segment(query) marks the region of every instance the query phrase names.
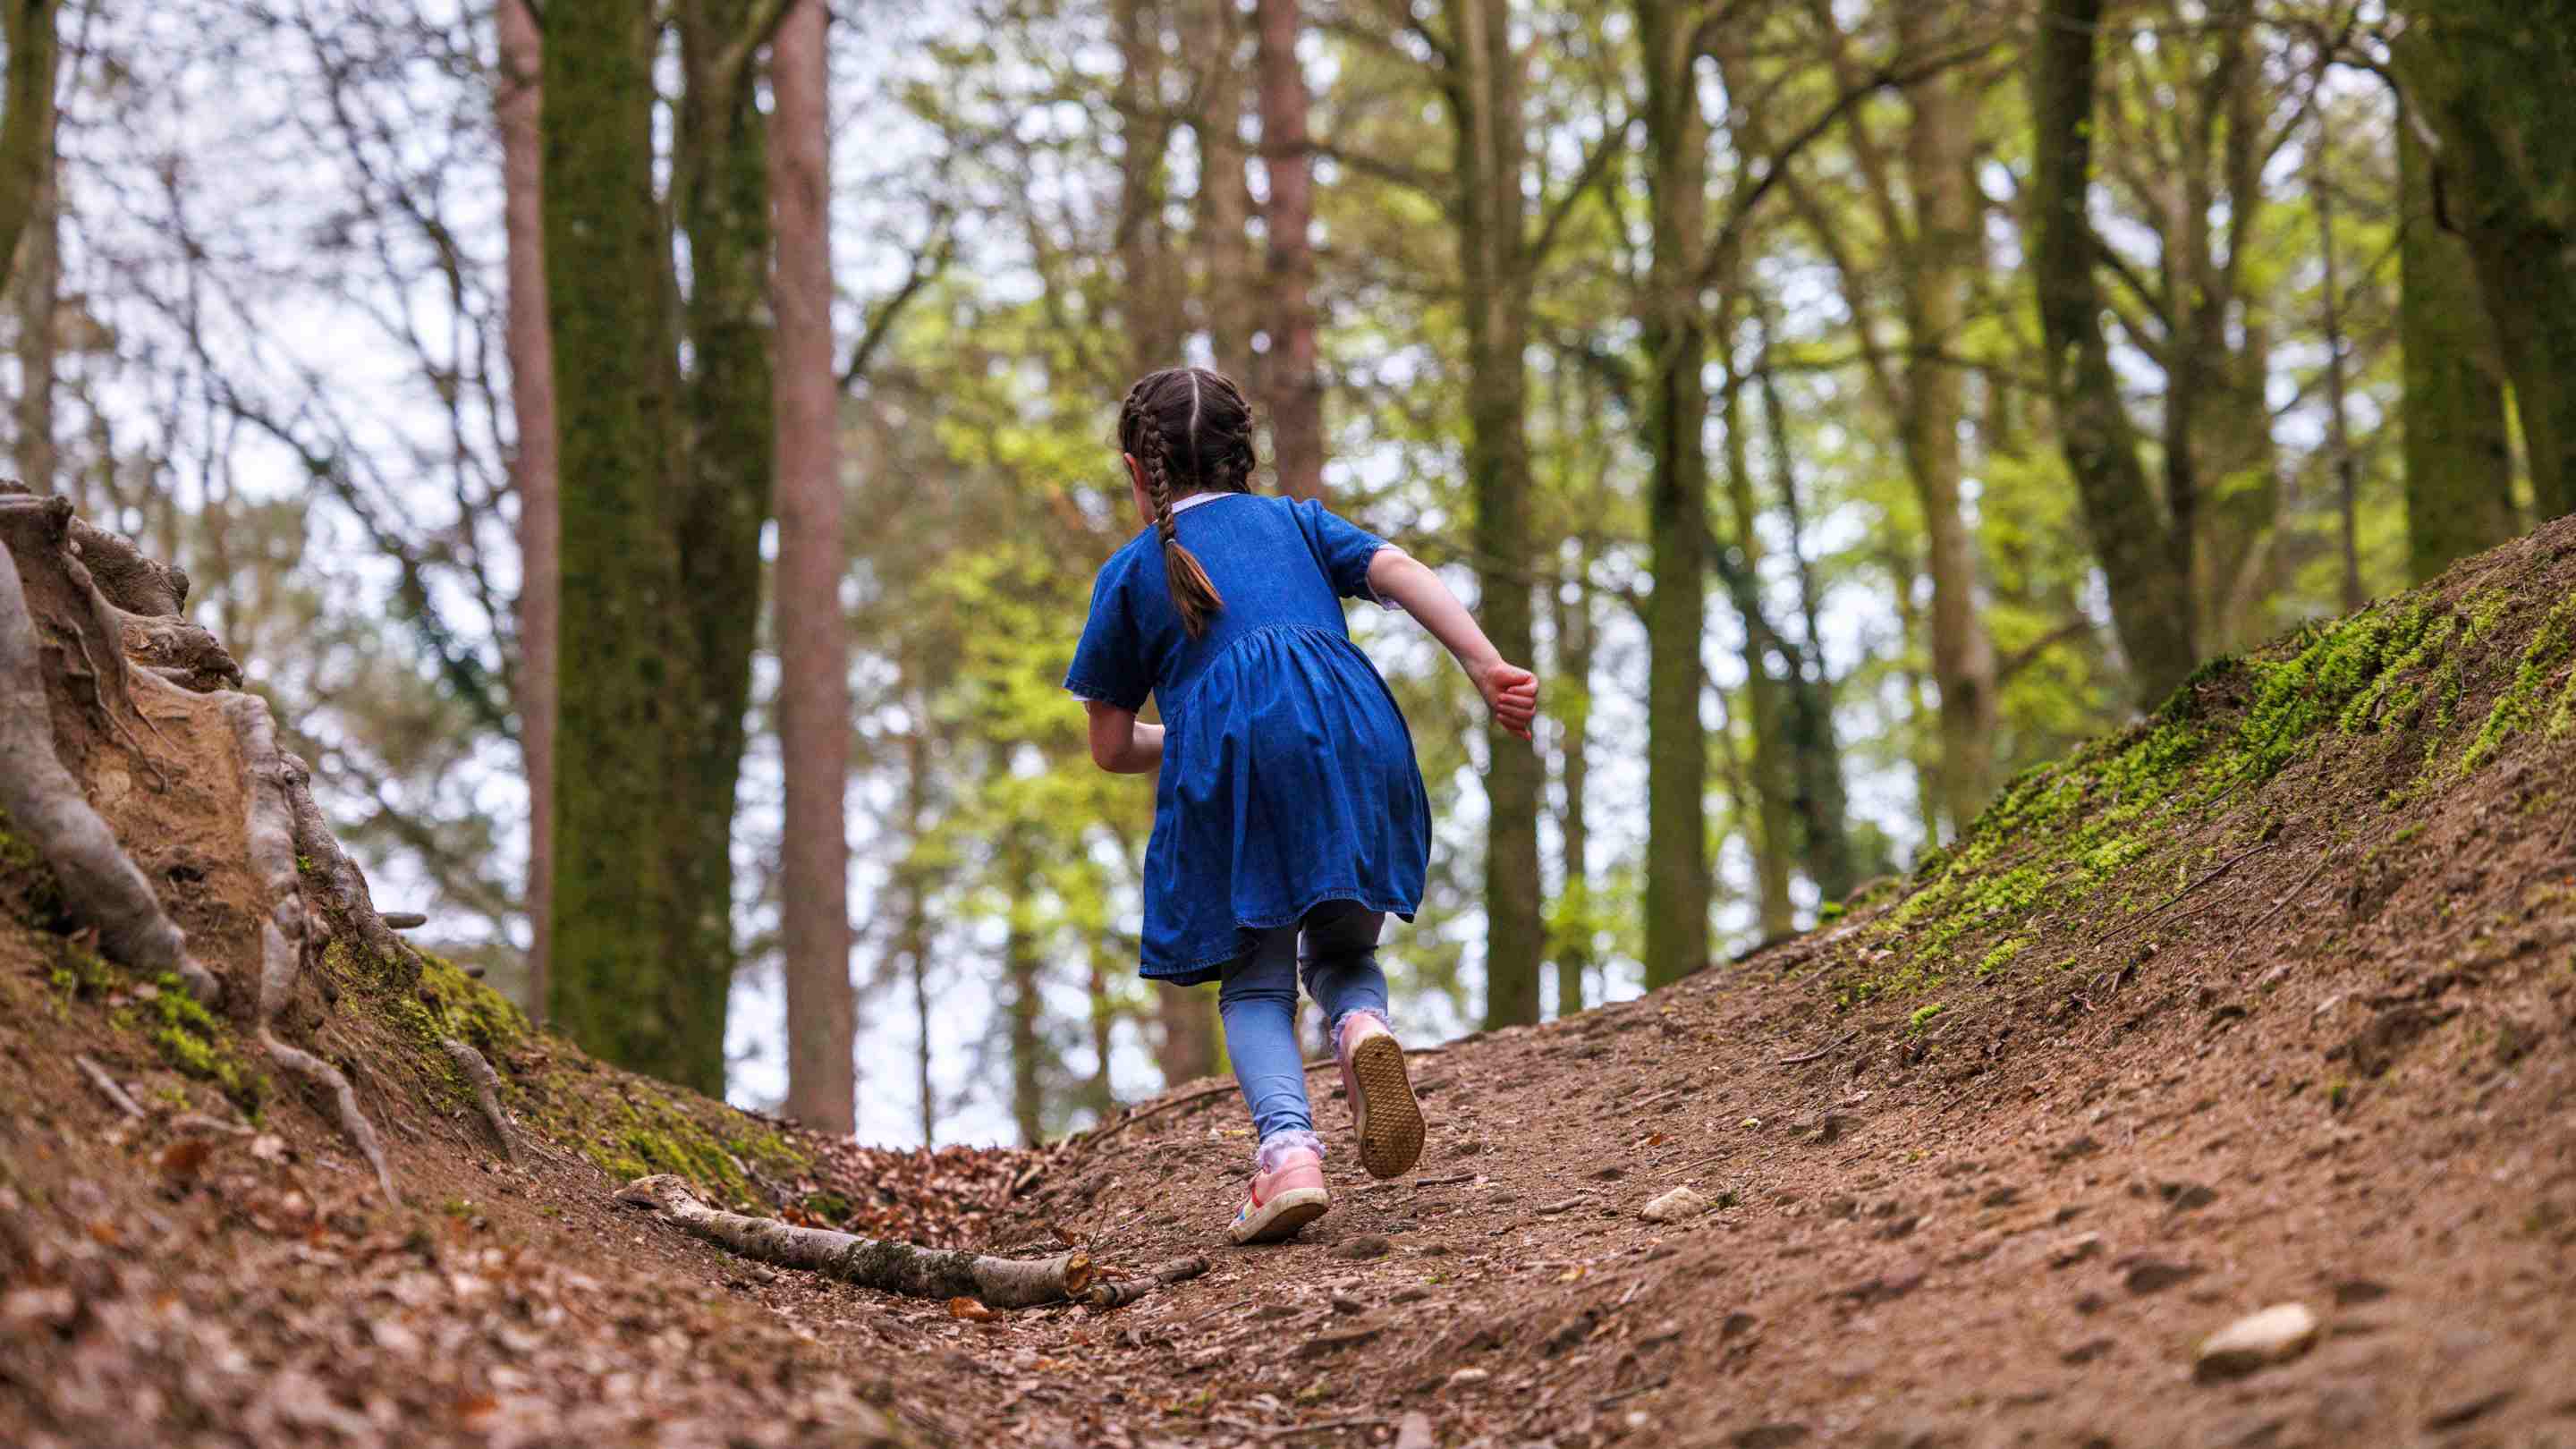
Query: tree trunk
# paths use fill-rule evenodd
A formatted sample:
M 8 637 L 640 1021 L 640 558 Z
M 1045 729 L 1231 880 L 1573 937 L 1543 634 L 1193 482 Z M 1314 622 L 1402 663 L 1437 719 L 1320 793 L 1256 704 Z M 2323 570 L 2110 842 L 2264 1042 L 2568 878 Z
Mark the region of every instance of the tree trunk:
M 1262 372 L 1276 469 L 1282 491 L 1297 499 L 1322 498 L 1324 453 L 1323 394 L 1317 323 L 1312 303 L 1311 168 L 1307 117 L 1310 93 L 1295 51 L 1300 27 L 1300 0 L 1257 0 L 1259 97 L 1263 159 L 1267 182 L 1268 294 L 1264 326 L 1270 341 Z
M 932 938 L 929 873 L 919 857 L 923 841 L 932 826 L 930 807 L 932 783 L 927 692 L 916 684 L 904 702 L 910 726 L 904 744 L 906 780 L 904 803 L 906 853 L 894 876 L 903 901 L 899 945 L 909 981 L 917 1036 L 915 1072 L 921 1140 L 925 1146 L 935 1143 L 938 1114 L 933 1071 L 934 1016 L 930 988 Z M 907 675 L 916 668 L 907 657 Z
M 514 448 L 509 467 L 517 500 L 521 570 L 517 623 L 521 657 L 517 684 L 521 746 L 530 802 L 530 841 L 526 904 L 531 935 L 527 991 L 531 1013 L 542 1018 L 547 1009 L 552 929 L 551 891 L 554 842 L 554 757 L 557 726 L 557 636 L 561 605 L 560 522 L 552 341 L 548 321 L 541 186 L 540 89 L 541 37 L 528 0 L 499 0 L 496 16 L 499 50 L 496 105 L 503 158 L 506 302 L 505 344 L 511 378 Z
M 1200 156 L 1197 239 L 1204 288 L 1202 313 L 1218 370 L 1250 388 L 1255 381 L 1253 346 L 1260 300 L 1254 277 L 1248 225 L 1251 210 L 1242 127 L 1245 110 L 1244 75 L 1238 64 L 1239 23 L 1232 0 L 1187 0 L 1192 7 L 1190 59 L 1198 90 L 1194 125 Z
M 1212 993 L 1199 987 L 1183 987 L 1158 982 L 1153 986 L 1159 1037 L 1156 1062 L 1166 1088 L 1218 1073 L 1220 1064 L 1220 1033 Z
M 784 788 L 782 926 L 788 1038 L 787 1114 L 820 1131 L 844 1134 L 854 1131 L 856 999 L 850 976 L 845 796 L 850 750 L 849 649 L 840 589 L 845 560 L 829 237 L 826 0 L 794 0 L 777 33 L 771 55 L 774 127 L 770 158 L 777 261 L 773 291 L 776 334 L 776 462 L 779 490 L 775 626 L 780 674 L 778 710 Z
M 1993 646 L 1978 614 L 1976 550 L 1963 508 L 1959 432 L 1964 410 L 1964 369 L 1953 357 L 1966 322 L 1971 281 L 1980 263 L 1980 209 L 1970 178 L 1976 140 L 1975 102 L 1955 68 L 1918 81 L 1907 89 L 1912 114 L 1906 141 L 1907 171 L 1915 208 L 1913 235 L 1901 261 L 1908 347 L 1901 421 L 1905 452 L 1924 520 L 1932 584 L 1930 650 L 1941 706 L 1940 796 L 1954 835 L 1963 835 L 1991 789 L 1999 706 Z M 1918 57 L 1955 41 L 1956 4 L 1909 3 L 1896 8 L 1899 52 Z
M 1825 901 L 1846 897 L 1860 878 L 1850 834 L 1848 801 L 1833 718 L 1834 688 L 1820 651 L 1813 583 L 1801 558 L 1799 565 L 1807 637 L 1804 650 L 1792 650 L 1782 641 L 1777 649 L 1790 670 L 1783 725 L 1793 781 L 1792 804 L 1798 823 L 1802 856 L 1811 880 Z M 1757 377 L 1765 407 L 1766 429 L 1774 455 L 1773 466 L 1795 540 L 1803 535 L 1794 457 L 1786 409 L 1771 362 L 1772 337 L 1766 320 L 1760 341 Z
M 1752 816 L 1756 829 L 1752 847 L 1761 938 L 1785 937 L 1794 927 L 1795 905 L 1790 886 L 1802 851 L 1788 747 L 1788 689 L 1778 672 L 1756 587 L 1761 555 L 1755 523 L 1758 513 L 1752 486 L 1750 450 L 1742 397 L 1744 380 L 1730 368 L 1723 408 L 1727 455 L 1727 493 L 1739 563 L 1725 571 L 1731 600 L 1745 634 L 1746 695 L 1750 704 Z
M 2094 269 L 2097 242 L 2084 209 L 2091 181 L 2097 33 L 2104 0 L 2043 0 L 2031 74 L 2035 142 L 2031 262 L 2061 443 L 2092 542 L 2106 574 L 2115 627 L 2131 670 L 2135 699 L 2150 709 L 2181 683 L 2195 666 L 2195 611 L 2187 515 L 2177 498 L 2171 525 L 2159 512 L 2140 461 L 2101 321 L 2104 304 Z
M 2480 3 L 2420 4 L 2394 55 L 2415 115 L 2430 125 L 2440 145 L 2432 183 L 2442 218 L 2464 238 L 2510 379 L 2538 516 L 2543 520 L 2576 511 L 2576 191 L 2567 180 L 2570 154 L 2576 143 L 2576 99 L 2567 86 L 2568 35 L 2549 9 Z
M 1446 0 L 1456 58 L 1445 78 L 1455 136 L 1456 221 L 1462 262 L 1468 364 L 1466 469 L 1473 513 L 1471 539 L 1478 584 L 1478 614 L 1486 633 L 1505 660 L 1528 661 L 1533 640 L 1526 357 L 1532 262 L 1522 184 L 1524 148 L 1519 58 L 1511 48 L 1509 0 Z M 1538 821 L 1544 785 L 1543 764 L 1532 747 L 1487 724 L 1486 1028 L 1537 1021 L 1544 940 L 1544 901 L 1539 868 Z
M 1004 969 L 1010 1079 L 1010 1112 L 1022 1146 L 1034 1147 L 1044 1139 L 1044 1043 L 1041 1027 L 1045 1009 L 1039 947 L 1033 921 L 1038 874 L 1026 839 L 1017 833 L 1002 849 L 1003 885 L 1008 891 Z
M 1594 906 L 1588 867 L 1588 802 L 1590 685 L 1597 627 L 1588 579 L 1576 588 L 1551 590 L 1558 704 L 1553 711 L 1559 732 L 1560 781 L 1565 801 L 1559 820 L 1564 866 L 1563 896 L 1558 907 L 1561 928 L 1553 934 L 1559 1019 L 1576 1014 L 1585 1008 L 1586 978 L 1594 964 L 1592 931 Z
M 2361 578 L 2358 538 L 2358 472 L 2349 431 L 2343 328 L 2340 302 L 2341 272 L 2334 222 L 2332 181 L 2327 163 L 2327 139 L 2321 127 L 2313 143 L 2311 179 L 2321 262 L 2321 320 L 2326 350 L 2329 461 L 2337 483 L 2342 583 L 2341 607 L 2346 614 L 2358 611 L 2366 600 Z
M 1163 218 L 1166 194 L 1166 160 L 1171 128 L 1163 95 L 1164 57 L 1160 15 L 1153 0 L 1111 0 L 1112 25 L 1122 64 L 1113 99 L 1121 127 L 1120 182 L 1114 249 L 1120 274 L 1119 294 L 1124 303 L 1123 329 L 1129 345 L 1128 368 L 1136 376 L 1180 363 L 1182 293 Z
M 1093 1113 L 1095 1122 L 1106 1122 L 1117 1106 L 1112 1071 L 1113 1033 L 1117 1015 L 1116 1003 L 1109 979 L 1106 943 L 1094 940 L 1088 953 L 1088 1023 L 1093 1060 L 1091 1073 L 1085 1084 L 1084 1103 Z
M 555 776 L 553 934 L 549 1010 L 577 1042 L 616 1063 L 704 1089 L 722 1090 L 721 977 L 712 1019 L 702 1013 L 701 963 L 670 952 L 671 926 L 685 899 L 667 842 L 674 792 L 672 735 L 696 723 L 687 680 L 695 659 L 682 639 L 697 601 L 682 592 L 671 499 L 675 461 L 668 258 L 654 185 L 654 13 L 622 0 L 549 0 L 542 43 L 544 244 L 561 470 L 563 612 L 560 623 L 558 735 L 584 762 Z
M 14 411 L 17 430 L 15 461 L 19 480 L 41 494 L 59 491 L 55 403 L 60 339 L 57 320 L 61 279 L 59 181 L 54 116 L 47 114 L 44 134 L 36 140 L 43 168 L 20 245 L 22 249 L 14 272 L 20 390 Z
M 2509 426 L 2489 315 L 2481 301 L 2466 244 L 2443 225 L 2436 206 L 2430 156 L 2410 123 L 2397 127 L 2401 208 L 2399 326 L 2403 356 L 2402 420 L 2410 582 L 2428 582 L 2455 560 L 2497 546 L 2519 531 L 2512 496 Z
M 59 56 L 56 0 L 0 0 L 0 33 L 6 33 L 6 117 L 0 117 L 0 287 L 7 285 L 22 233 L 40 214 L 54 169 L 56 78 Z
M 1652 260 L 1640 325 L 1648 366 L 1646 433 L 1651 456 L 1647 488 L 1653 591 L 1648 603 L 1648 834 L 1644 904 L 1644 978 L 1649 989 L 1675 982 L 1708 964 L 1710 888 L 1706 846 L 1706 737 L 1701 718 L 1707 558 L 1705 331 L 1698 286 L 1707 198 L 1707 134 L 1694 82 L 1693 7 L 1674 0 L 1637 0 L 1640 58 L 1645 70 Z

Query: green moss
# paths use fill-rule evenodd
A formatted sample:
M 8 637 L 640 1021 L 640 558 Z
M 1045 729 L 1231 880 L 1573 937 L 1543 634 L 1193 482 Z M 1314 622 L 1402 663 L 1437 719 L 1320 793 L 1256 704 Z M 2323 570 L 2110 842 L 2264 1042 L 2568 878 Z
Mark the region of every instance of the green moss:
M 2267 779 L 2301 753 L 2328 724 L 2349 725 L 2353 701 L 2420 662 L 2436 619 L 2421 603 L 2401 602 L 2374 606 L 2313 634 L 2307 646 L 2291 658 L 2257 666 L 2255 694 L 2236 736 L 2237 772 L 2247 779 Z
M 212 1082 L 245 1113 L 256 1114 L 268 1095 L 267 1079 L 247 1065 L 229 1028 L 188 995 L 175 976 L 164 976 L 147 1006 L 150 1037 L 166 1063 L 182 1073 Z
M 557 1072 L 544 1078 L 529 1116 L 555 1139 L 571 1145 L 612 1176 L 626 1179 L 666 1172 L 683 1176 L 708 1194 L 731 1204 L 766 1207 L 766 1196 L 756 1190 L 752 1175 L 785 1180 L 811 1173 L 812 1161 L 784 1138 L 717 1104 L 670 1096 L 656 1084 L 597 1073 Z
M 2001 969 L 2028 947 L 2032 942 L 2026 938 L 2013 938 L 2000 943 L 1987 953 L 1978 963 L 1975 973 L 1980 977 L 1986 977 Z
M 1918 1031 L 1947 1010 L 1946 1005 L 1941 1003 L 1933 1003 L 1917 1009 L 1911 1014 L 1909 1021 L 1912 1028 Z
M 844 1221 L 854 1212 L 853 1204 L 839 1194 L 826 1191 L 819 1191 L 807 1195 L 802 1205 L 808 1214 L 822 1221 L 836 1223 Z
M 2543 723 L 2542 702 L 2547 683 L 2576 646 L 2576 594 L 2562 600 L 2544 617 L 2523 652 L 2514 680 L 2497 700 L 2476 736 L 2463 754 L 2456 771 L 2462 775 L 2473 773 L 2513 735 Z M 2576 692 L 2576 680 L 2571 680 L 2569 689 Z

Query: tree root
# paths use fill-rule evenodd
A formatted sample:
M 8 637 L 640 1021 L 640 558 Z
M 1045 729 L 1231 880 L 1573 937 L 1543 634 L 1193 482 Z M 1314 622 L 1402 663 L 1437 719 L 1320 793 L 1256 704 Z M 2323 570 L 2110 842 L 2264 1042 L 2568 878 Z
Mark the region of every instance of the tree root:
M 125 1116 L 135 1119 L 145 1118 L 146 1113 L 111 1075 L 85 1054 L 75 1054 L 74 1059 L 75 1066 L 104 1097 Z
M 616 1195 L 618 1202 L 658 1211 L 690 1234 L 737 1254 L 778 1266 L 802 1269 L 899 1295 L 935 1299 L 970 1297 L 996 1308 L 1028 1307 L 1080 1298 L 1091 1285 L 1092 1265 L 1088 1255 L 1079 1251 L 1037 1260 L 1006 1259 L 953 1250 L 937 1250 L 727 1212 L 707 1206 L 682 1177 L 659 1175 L 636 1180 Z
M 263 1028 L 261 1040 L 270 1058 L 284 1069 L 329 1094 L 335 1104 L 340 1127 L 361 1152 L 373 1170 L 384 1198 L 388 1204 L 399 1203 L 379 1137 L 357 1103 L 354 1090 L 344 1074 L 324 1060 L 290 1045 Z
M 1203 1255 L 1191 1255 L 1158 1265 L 1145 1276 L 1121 1281 L 1093 1283 L 1082 1295 L 1084 1302 L 1094 1308 L 1109 1309 L 1124 1306 L 1145 1297 L 1160 1287 L 1171 1286 L 1206 1273 L 1210 1267 L 1210 1261 Z
M 505 1160 L 517 1161 L 516 1134 L 499 1097 L 500 1083 L 498 1075 L 487 1059 L 471 1045 L 454 1038 L 443 1038 L 440 1046 L 472 1085 L 480 1112 L 498 1145 Z
M 164 912 L 150 886 L 57 757 L 34 624 L 14 556 L 0 546 L 0 807 L 29 838 L 57 877 L 74 917 L 98 929 L 101 947 L 111 960 L 144 974 L 176 973 L 200 1002 L 211 1003 L 221 996 L 220 982 L 188 956 L 184 936 Z

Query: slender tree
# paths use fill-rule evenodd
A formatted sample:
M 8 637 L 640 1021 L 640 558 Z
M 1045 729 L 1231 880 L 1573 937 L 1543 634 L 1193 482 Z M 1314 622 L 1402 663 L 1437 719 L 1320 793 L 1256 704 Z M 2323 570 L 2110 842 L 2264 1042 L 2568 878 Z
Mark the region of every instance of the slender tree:
M 551 951 L 555 740 L 557 731 L 557 639 L 561 602 L 560 517 L 552 339 L 547 312 L 541 179 L 541 38 L 529 0 L 499 0 L 495 17 L 498 45 L 496 108 L 503 160 L 506 305 L 505 331 L 514 433 L 510 476 L 518 504 L 520 571 L 517 611 L 521 655 L 516 683 L 522 757 L 530 798 L 530 842 L 526 896 L 530 934 L 527 994 L 533 1012 L 547 1010 Z
M 60 349 L 61 225 L 56 118 L 49 107 L 42 134 L 35 142 L 43 169 L 33 197 L 32 212 L 21 235 L 19 259 L 10 277 L 14 284 L 20 388 L 14 411 L 17 428 L 15 459 L 18 479 L 39 492 L 59 491 L 55 400 Z
M 2030 72 L 2034 137 L 2030 271 L 2036 291 L 2061 445 L 2094 547 L 2107 579 L 2114 621 L 2141 707 L 2152 707 L 2182 682 L 2196 664 L 2191 524 L 2187 498 L 2177 493 L 2170 522 L 2158 508 L 2138 453 L 2101 320 L 2104 304 L 2094 266 L 2102 247 L 2085 212 L 2091 181 L 2096 59 L 2103 0 L 2042 0 Z
M 772 290 L 778 364 L 775 392 L 779 527 L 775 609 L 780 675 L 778 710 L 785 792 L 782 919 L 788 1036 L 787 1113 L 820 1130 L 846 1134 L 854 1129 L 856 1001 L 849 964 L 848 853 L 844 807 L 850 748 L 849 650 L 841 594 L 844 548 L 829 230 L 826 0 L 793 0 L 772 46 L 771 189 L 777 251 Z
M 0 286 L 5 286 L 18 256 L 20 236 L 43 210 L 55 151 L 56 79 L 59 55 L 56 27 L 58 0 L 0 0 L 0 35 L 7 45 L 5 115 L 0 115 Z
M 1274 460 L 1282 491 L 1296 498 L 1322 498 L 1324 451 L 1323 392 L 1317 322 L 1313 304 L 1312 165 L 1308 127 L 1309 90 L 1296 50 L 1301 28 L 1301 0 L 1257 0 L 1260 134 L 1267 193 L 1266 213 L 1268 292 L 1263 323 L 1270 344 L 1260 373 L 1270 422 Z

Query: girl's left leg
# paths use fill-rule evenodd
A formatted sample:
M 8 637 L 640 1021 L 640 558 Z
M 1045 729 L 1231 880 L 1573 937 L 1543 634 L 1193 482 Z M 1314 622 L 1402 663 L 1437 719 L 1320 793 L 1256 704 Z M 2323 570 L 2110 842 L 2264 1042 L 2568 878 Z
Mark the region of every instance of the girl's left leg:
M 1295 1027 L 1297 993 L 1296 928 L 1261 932 L 1252 951 L 1226 968 L 1220 984 L 1219 1004 L 1228 1050 L 1258 1138 L 1254 1182 L 1229 1231 L 1237 1244 L 1286 1239 L 1329 1208 L 1321 1167 L 1322 1143 L 1314 1133 Z

